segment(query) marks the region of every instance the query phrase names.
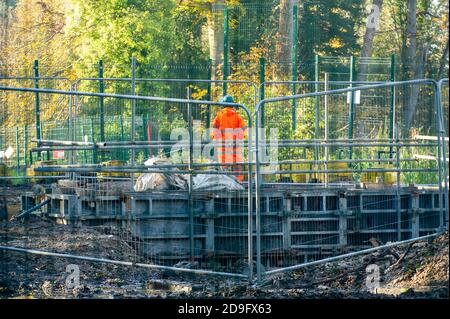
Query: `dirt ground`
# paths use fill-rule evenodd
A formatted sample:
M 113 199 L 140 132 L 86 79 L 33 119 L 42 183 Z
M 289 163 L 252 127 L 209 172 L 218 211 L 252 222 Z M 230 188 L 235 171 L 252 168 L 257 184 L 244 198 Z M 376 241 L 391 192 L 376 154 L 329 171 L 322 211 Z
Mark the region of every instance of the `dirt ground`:
M 0 298 L 303 298 L 307 299 L 332 298 L 449 298 L 449 289 L 448 232 L 430 241 L 421 241 L 395 248 L 380 250 L 374 253 L 355 257 L 267 277 L 259 285 L 242 280 L 216 276 L 191 274 L 76 260 L 58 257 L 43 256 L 0 250 Z M 135 260 L 135 251 L 123 240 L 119 240 L 114 233 L 104 227 L 81 227 L 56 224 L 52 221 L 37 218 L 24 221 L 5 221 L 0 223 L 0 245 L 29 248 L 110 259 L 130 261 Z M 366 269 L 370 264 L 379 267 L 380 281 L 380 288 L 374 290 L 367 287 L 368 274 Z M 75 288 L 67 288 L 66 284 L 69 274 L 66 267 L 71 264 L 78 265 L 80 272 L 80 285 Z

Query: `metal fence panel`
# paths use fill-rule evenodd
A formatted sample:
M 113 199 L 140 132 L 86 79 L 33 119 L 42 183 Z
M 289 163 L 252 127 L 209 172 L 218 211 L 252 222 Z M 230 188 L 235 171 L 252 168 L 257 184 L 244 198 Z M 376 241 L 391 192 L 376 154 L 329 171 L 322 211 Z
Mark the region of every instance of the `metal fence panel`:
M 439 122 L 436 83 L 424 80 L 370 85 L 353 88 L 301 94 L 293 97 L 283 97 L 264 100 L 258 105 L 255 117 L 257 126 L 261 121 L 261 111 L 264 106 L 264 132 L 257 135 L 256 175 L 257 195 L 256 224 L 259 274 L 287 270 L 294 266 L 358 250 L 362 250 L 371 246 L 412 238 L 437 231 L 444 226 L 442 176 L 439 158 L 442 146 L 438 138 Z M 271 158 L 267 148 L 274 144 L 274 139 L 269 134 L 270 129 L 278 129 L 277 156 Z M 294 118 L 291 111 L 294 105 L 297 111 Z
M 259 276 L 293 269 L 329 258 L 367 250 L 371 247 L 436 233 L 446 226 L 444 210 L 447 206 L 443 189 L 443 146 L 439 137 L 440 122 L 445 116 L 445 105 L 441 114 L 436 82 L 424 80 L 365 85 L 348 89 L 349 83 L 339 82 L 272 83 L 267 85 L 269 91 L 280 92 L 286 88 L 298 90 L 299 95 L 265 99 L 256 107 L 255 124 L 261 124 L 261 110 L 264 105 L 265 130 L 254 131 L 249 109 L 239 104 L 235 105 L 249 127 L 248 137 L 243 144 L 243 162 L 235 165 L 218 164 L 217 158 L 208 157 L 217 145 L 211 143 L 210 118 L 203 116 L 206 109 L 215 115 L 224 104 L 200 100 L 129 95 L 139 87 L 136 79 L 135 86 L 125 87 L 124 94 L 39 90 L 40 97 L 49 94 L 77 97 L 78 102 L 70 120 L 71 134 L 45 137 L 33 151 L 37 153 L 65 150 L 72 165 L 61 165 L 66 161 L 35 169 L 40 173 L 68 174 L 66 178 L 53 185 L 49 195 L 50 203 L 43 208 L 43 214 L 73 226 L 91 227 L 113 237 L 122 254 L 119 262 L 142 265 L 146 267 L 251 278 L 255 258 Z M 184 187 L 171 186 L 155 191 L 136 191 L 134 187 L 144 173 L 159 173 L 164 182 L 177 180 Z M 242 188 L 234 190 L 218 188 L 226 176 L 243 176 Z M 194 177 L 220 177 L 203 189 L 193 189 Z M 14 92 L 19 98 L 37 93 L 32 89 L 6 89 L 0 91 Z M 35 194 L 24 194 L 24 208 L 40 203 Z M 56 253 L 64 253 L 58 248 L 47 246 L 41 241 L 38 247 L 30 243 L 22 248 L 39 248 Z M 156 156 L 167 159 L 163 164 L 150 167 L 143 165 L 146 160 Z M 99 114 L 103 102 L 103 140 Z M 188 85 L 185 96 L 193 97 L 193 89 Z M 86 257 L 99 258 L 98 254 L 90 252 Z M 252 150 L 256 152 L 256 161 L 252 161 Z M 71 226 L 67 231 L 78 231 Z M 251 174 L 255 165 L 256 175 Z
M 252 274 L 252 244 L 249 240 L 252 226 L 251 209 L 251 153 L 247 150 L 252 138 L 250 129 L 248 133 L 248 143 L 243 144 L 243 162 L 231 165 L 218 163 L 210 154 L 216 145 L 210 141 L 209 123 L 193 116 L 209 105 L 214 115 L 224 105 L 236 107 L 251 129 L 251 112 L 242 104 L 227 104 L 196 100 L 63 91 L 53 92 L 42 89 L 39 95 L 56 94 L 85 96 L 94 100 L 93 105 L 97 106 L 99 98 L 112 105 L 129 104 L 133 115 L 138 109 L 144 112 L 159 115 L 172 112 L 170 108 L 188 110 L 162 124 L 168 133 L 151 142 L 141 135 L 132 136 L 129 129 L 122 140 L 97 140 L 79 141 L 58 139 L 54 140 L 39 140 L 34 153 L 61 150 L 73 154 L 71 165 L 52 165 L 36 168 L 37 173 L 70 173 L 67 179 L 61 179 L 51 187 L 50 202 L 43 208 L 44 216 L 73 225 L 83 225 L 83 229 L 93 226 L 113 236 L 117 243 L 117 249 L 126 247 L 123 261 L 156 268 L 201 273 L 210 273 L 247 278 Z M 110 161 L 97 165 L 85 165 L 84 153 L 88 156 L 101 158 L 103 154 Z M 158 182 L 156 190 L 145 190 L 145 181 L 151 173 L 159 173 L 151 178 Z M 130 109 L 117 107 L 108 116 L 126 116 Z M 164 160 L 163 165 L 144 166 L 144 161 L 157 157 Z M 105 121 L 105 132 L 117 130 L 116 122 Z M 98 116 L 98 108 L 91 109 L 85 105 L 84 112 L 91 112 L 92 118 Z M 57 248 L 43 246 L 39 248 L 56 253 L 66 253 Z M 34 89 L 20 88 L 17 96 L 30 94 Z M 120 161 L 122 152 L 131 153 L 131 161 Z M 29 194 L 31 205 L 40 203 L 33 194 Z M 134 117 L 134 129 L 138 128 L 142 118 Z M 240 184 L 234 176 L 242 176 L 244 180 Z M 210 181 L 203 186 L 197 179 Z M 224 180 L 235 187 L 224 187 Z M 73 227 L 68 227 L 66 231 L 75 231 Z M 36 248 L 31 245 L 23 248 Z M 95 254 L 87 257 L 97 258 Z
M 133 129 L 136 140 L 155 142 L 168 138 L 173 127 L 186 120 L 187 116 L 187 108 L 180 104 L 164 102 L 152 102 L 152 112 L 149 112 L 149 102 L 137 100 L 135 104 L 135 127 L 132 126 L 131 102 L 126 100 L 119 101 L 107 98 L 101 99 L 83 96 L 76 98 L 75 106 L 74 139 L 78 141 L 85 140 L 125 141 L 129 139 Z M 134 94 L 142 96 L 155 96 L 187 99 L 218 101 L 222 98 L 223 84 L 226 83 L 228 87 L 228 93 L 234 97 L 235 102 L 250 106 L 250 111 L 254 108 L 256 96 L 256 88 L 253 83 L 246 81 L 218 81 L 186 79 L 135 79 Z M 131 78 L 117 79 L 113 78 L 101 79 L 79 79 L 75 86 L 75 90 L 87 92 L 99 91 L 101 82 L 101 88 L 105 93 L 126 94 L 133 94 Z M 218 110 L 210 105 L 203 105 L 192 110 L 193 119 L 208 128 Z M 139 151 L 136 155 L 142 158 L 157 151 L 149 147 L 146 151 Z M 122 160 L 130 160 L 129 152 L 122 152 Z
M 446 224 L 448 228 L 449 214 L 449 206 L 448 208 L 449 198 L 448 192 L 449 190 L 449 177 L 448 175 L 450 171 L 449 168 L 449 83 L 448 79 L 443 79 L 439 81 L 439 87 L 441 111 L 442 124 L 441 133 L 443 131 L 442 135 L 443 139 L 442 146 L 443 144 L 442 161 L 443 171 L 445 186 L 446 197 L 446 201 L 444 204 L 447 212 L 446 217 Z

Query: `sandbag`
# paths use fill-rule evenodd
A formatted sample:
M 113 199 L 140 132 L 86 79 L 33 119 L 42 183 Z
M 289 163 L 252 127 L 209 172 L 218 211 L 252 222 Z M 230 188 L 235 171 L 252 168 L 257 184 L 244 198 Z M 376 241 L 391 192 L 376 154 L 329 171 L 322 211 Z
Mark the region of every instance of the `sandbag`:
M 217 174 L 217 175 L 198 174 L 193 177 L 193 190 L 209 190 L 213 191 L 222 190 L 243 190 L 245 189 L 234 176 L 222 175 Z
M 149 190 L 167 190 L 171 187 L 170 186 L 164 177 L 164 175 L 159 173 L 144 173 L 139 176 L 134 186 L 134 190 L 138 192 L 141 192 Z
M 172 173 L 144 173 L 139 176 L 134 186 L 134 191 L 141 192 L 149 190 L 172 190 L 170 189 L 184 190 L 188 190 L 188 175 L 173 173 L 173 172 L 177 168 L 171 169 Z M 192 184 L 193 190 L 217 191 L 220 190 L 243 190 L 245 189 L 238 181 L 235 176 L 218 174 L 217 175 L 200 174 L 193 176 Z M 147 160 L 143 165 L 147 166 L 169 165 L 172 163 L 167 159 L 156 157 Z M 170 170 L 165 168 L 161 168 L 161 170 Z
M 149 190 L 162 190 L 179 189 L 183 190 L 187 189 L 187 180 L 183 174 L 171 173 L 144 173 L 139 176 L 134 186 L 134 191 L 141 192 Z M 148 166 L 169 165 L 172 163 L 169 160 L 157 157 L 154 157 L 147 160 L 143 165 Z M 161 170 L 169 170 L 168 168 L 161 168 Z M 170 170 L 176 170 L 176 168 Z

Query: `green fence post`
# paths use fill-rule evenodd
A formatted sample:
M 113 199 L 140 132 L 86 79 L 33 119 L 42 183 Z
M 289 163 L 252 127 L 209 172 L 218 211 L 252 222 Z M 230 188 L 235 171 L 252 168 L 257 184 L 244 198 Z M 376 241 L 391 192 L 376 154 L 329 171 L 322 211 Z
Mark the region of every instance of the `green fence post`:
M 320 57 L 317 53 L 315 56 L 315 81 L 318 82 L 320 77 L 320 64 L 319 66 L 320 61 Z M 318 84 L 316 84 L 316 91 L 318 91 Z
M 91 139 L 94 144 L 92 160 L 94 165 L 96 162 L 97 164 L 97 152 L 95 144 L 94 128 L 94 123 L 93 118 L 90 118 L 90 120 L 91 128 L 90 126 L 91 132 Z
M 147 120 L 145 114 L 143 117 L 142 115 L 143 129 L 143 135 L 144 141 L 148 142 L 147 125 Z M 144 158 L 147 159 L 148 157 L 148 150 L 146 147 L 144 150 Z
M 40 110 L 40 99 L 39 92 L 35 92 L 35 105 L 36 129 L 36 139 L 39 140 L 41 139 L 41 131 Z M 35 87 L 37 89 L 39 89 L 39 64 L 38 60 L 34 60 L 34 67 Z M 39 161 L 41 158 L 41 152 L 37 152 L 37 157 Z M 37 146 L 40 147 L 40 143 L 38 143 Z
M 119 120 L 121 136 L 121 141 L 124 141 L 124 125 L 123 116 L 121 113 L 119 116 Z M 125 161 L 126 156 L 125 155 L 125 150 L 122 150 L 121 153 L 122 160 Z
M 19 175 L 20 169 L 20 158 L 19 141 L 19 129 L 17 125 L 16 128 L 15 135 L 16 153 L 16 169 L 17 175 Z
M 319 119 L 320 113 L 320 97 L 316 95 L 315 100 L 315 126 L 314 139 L 318 139 L 320 129 L 319 127 L 320 123 Z M 316 82 L 314 86 L 315 88 L 315 92 L 319 92 L 320 88 L 319 82 L 320 80 L 320 56 L 316 54 L 315 57 L 315 82 Z M 314 152 L 314 159 L 318 161 L 318 149 L 319 148 L 315 147 Z
M 85 120 L 84 118 L 81 126 L 81 128 L 82 140 L 85 141 L 85 130 L 84 126 L 85 124 Z M 83 150 L 83 153 L 84 163 L 87 163 L 87 154 L 86 150 Z
M 293 8 L 292 34 L 292 49 L 291 56 L 292 62 L 291 79 L 294 83 L 297 79 L 297 36 L 298 14 L 298 9 L 297 5 L 294 5 Z M 296 108 L 297 104 L 295 99 L 293 99 L 292 104 L 292 130 L 294 134 L 296 127 Z M 296 85 L 297 84 L 293 83 L 292 90 L 292 95 L 296 95 Z
M 23 154 L 24 152 L 23 158 L 24 162 L 24 166 L 27 167 L 27 142 L 28 144 L 27 137 L 27 132 L 28 128 L 27 124 L 25 124 L 23 129 L 24 131 L 24 137 L 23 144 L 24 142 L 23 149 Z
M 101 141 L 105 141 L 105 128 L 104 103 L 104 99 L 103 97 L 99 97 L 99 101 L 100 123 L 100 139 Z M 100 60 L 98 64 L 98 68 L 99 88 L 99 93 L 104 93 L 105 89 L 104 82 L 103 77 L 104 79 L 104 73 L 103 60 Z M 94 153 L 95 158 L 97 158 L 97 155 L 95 150 Z M 103 159 L 103 153 L 100 154 L 102 161 Z
M 206 124 L 208 128 L 209 128 L 211 121 L 211 105 L 208 105 L 207 107 L 206 120 Z M 212 79 L 212 59 L 209 59 L 208 62 L 208 73 L 207 77 L 209 81 L 210 80 Z M 208 82 L 207 90 L 207 94 L 206 99 L 209 101 L 211 101 L 211 92 L 212 94 L 211 82 Z
M 394 127 L 395 105 L 395 87 L 393 86 L 391 87 L 390 102 L 390 114 L 389 118 L 390 122 L 389 129 L 389 138 L 392 140 L 394 137 Z M 396 58 L 395 54 L 391 55 L 390 76 L 390 81 L 393 82 L 395 81 L 395 68 Z M 390 158 L 394 157 L 393 156 L 393 150 L 391 146 L 390 148 Z
M 99 97 L 99 102 L 100 122 L 100 139 L 102 142 L 105 141 L 104 122 L 104 99 L 103 97 Z M 100 60 L 98 64 L 98 76 L 100 80 L 99 81 L 99 93 L 104 93 L 104 82 L 103 78 L 104 74 L 103 70 L 103 60 Z
M 265 58 L 261 57 L 259 60 L 260 67 L 259 70 L 259 81 L 260 85 L 259 96 L 259 100 L 261 101 L 265 99 Z M 261 117 L 260 123 L 261 127 L 264 127 L 265 123 L 264 105 L 262 105 L 260 113 L 260 119 Z
M 132 98 L 131 103 L 131 141 L 134 143 L 136 139 L 136 119 L 135 121 L 136 113 L 136 100 Z M 131 61 L 131 95 L 136 95 L 136 59 L 133 55 Z M 131 152 L 131 166 L 134 167 L 136 158 L 136 149 L 132 147 Z M 131 182 L 134 186 L 134 178 L 135 176 L 132 172 L 131 177 Z
M 351 91 L 350 95 L 350 99 L 349 116 L 348 123 L 349 127 L 348 132 L 348 137 L 349 141 L 354 138 L 353 137 L 353 128 L 355 112 L 355 93 Z M 354 87 L 353 82 L 355 79 L 355 57 L 351 55 L 350 60 L 350 87 Z M 352 148 L 350 145 L 349 150 L 349 159 L 352 159 Z
M 226 6 L 224 9 L 224 40 L 223 38 L 224 44 L 224 52 L 223 57 L 224 55 L 223 70 L 223 80 L 226 81 L 228 77 L 228 48 L 228 38 L 229 26 L 228 9 Z M 223 84 L 223 95 L 224 97 L 227 93 L 227 84 L 225 81 Z

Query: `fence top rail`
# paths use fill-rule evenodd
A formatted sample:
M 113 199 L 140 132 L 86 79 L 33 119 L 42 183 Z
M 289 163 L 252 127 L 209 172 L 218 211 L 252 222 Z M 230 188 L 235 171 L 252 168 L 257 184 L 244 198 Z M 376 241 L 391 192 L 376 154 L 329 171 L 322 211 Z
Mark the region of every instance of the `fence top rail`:
M 124 145 L 130 146 L 133 145 L 142 145 L 165 144 L 178 144 L 181 142 L 177 140 L 155 141 L 151 142 L 147 141 L 107 141 L 85 142 L 62 140 L 33 139 L 30 141 L 38 143 L 43 146 L 101 146 Z M 275 142 L 261 142 L 261 144 L 269 144 L 274 145 L 282 143 L 308 143 L 313 145 L 321 145 L 327 143 L 332 144 L 336 144 L 360 142 L 365 142 L 369 145 L 372 143 L 386 143 L 399 144 L 395 142 L 395 138 L 374 139 L 356 138 L 351 139 L 343 138 L 334 138 L 330 139 L 279 139 Z M 410 143 L 413 145 L 422 145 L 417 141 L 428 139 L 428 140 L 437 141 L 438 137 L 436 136 L 427 136 L 424 139 L 423 136 L 418 135 L 414 138 L 410 138 L 400 139 L 404 143 Z M 203 143 L 212 143 L 209 141 L 203 141 Z
M 354 56 L 352 57 L 359 61 L 365 61 L 384 62 L 391 62 L 391 57 L 366 57 Z M 349 60 L 352 58 L 349 56 L 322 56 L 318 55 L 319 59 L 324 60 L 332 60 L 330 61 L 337 60 Z
M 123 95 L 121 94 L 99 93 L 72 91 L 58 90 L 50 89 L 24 88 L 16 87 L 0 86 L 0 91 L 32 92 L 37 93 L 58 94 L 63 95 L 86 96 L 109 98 L 113 98 L 135 100 L 142 100 L 158 102 L 164 102 L 181 103 L 203 105 L 209 105 L 222 106 L 237 107 L 243 109 L 246 113 L 249 120 L 248 122 L 248 126 L 251 127 L 251 114 L 249 109 L 245 105 L 237 103 L 232 103 L 218 102 L 203 100 L 195 100 L 175 98 L 154 97 L 150 96 Z
M 281 102 L 309 97 L 315 97 L 343 93 L 380 88 L 389 87 L 399 86 L 407 84 L 429 84 L 433 85 L 436 90 L 438 89 L 438 84 L 435 80 L 431 79 L 418 79 L 416 80 L 401 81 L 391 82 L 386 82 L 378 84 L 360 86 L 358 87 L 352 87 L 340 89 L 324 91 L 315 92 L 299 94 L 295 95 L 271 98 L 262 100 L 257 104 L 255 111 L 255 115 L 258 115 L 260 110 L 261 106 L 267 103 Z
M 71 82 L 70 79 L 69 79 L 65 77 L 51 77 L 47 76 L 41 77 L 43 76 L 35 77 L 6 77 L 0 76 L 0 80 L 62 80 L 66 81 Z
M 267 81 L 262 83 L 259 85 L 276 84 L 325 84 L 325 81 Z M 366 85 L 373 84 L 393 83 L 394 82 L 382 81 L 328 81 L 329 84 L 368 84 Z
M 447 84 L 447 86 L 449 82 L 449 78 L 443 78 L 439 80 L 438 83 L 440 87 L 444 84 Z
M 24 248 L 9 246 L 0 246 L 0 250 L 5 250 L 40 255 L 58 257 L 70 259 L 74 259 L 88 261 L 104 263 L 112 264 L 135 267 L 139 267 L 155 269 L 169 270 L 179 272 L 183 272 L 200 274 L 205 275 L 213 275 L 234 277 L 243 278 L 248 278 L 248 276 L 241 274 L 223 272 L 219 272 L 200 269 L 192 269 L 175 267 L 142 263 L 139 263 L 116 260 L 77 255 L 61 253 L 32 249 L 28 249 Z
M 218 80 L 196 79 L 181 79 L 159 78 L 136 78 L 134 81 L 149 82 L 183 82 L 188 83 L 192 82 L 203 83 L 219 83 L 242 84 L 246 84 L 256 86 L 256 84 L 250 81 L 246 80 Z M 133 79 L 134 78 L 107 78 L 89 77 L 87 78 L 81 78 L 76 80 L 77 85 L 81 81 L 99 81 L 103 80 L 112 81 L 121 81 L 125 82 L 129 81 L 133 81 Z
M 268 275 L 286 271 L 292 271 L 311 266 L 332 262 L 351 257 L 358 256 L 364 254 L 368 254 L 380 250 L 407 244 L 418 241 L 431 238 L 436 237 L 444 233 L 442 230 L 438 230 L 436 233 L 422 236 L 410 239 L 389 243 L 375 247 L 353 252 L 347 253 L 345 254 L 314 261 L 301 264 L 268 271 L 264 274 Z

